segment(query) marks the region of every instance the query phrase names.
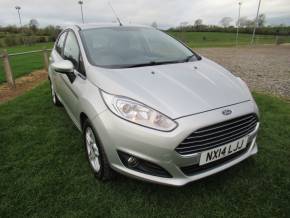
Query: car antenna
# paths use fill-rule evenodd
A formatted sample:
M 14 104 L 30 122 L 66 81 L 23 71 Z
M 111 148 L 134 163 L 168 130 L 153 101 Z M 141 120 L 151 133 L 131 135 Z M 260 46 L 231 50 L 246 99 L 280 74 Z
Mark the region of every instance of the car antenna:
M 113 7 L 109 1 L 108 3 L 109 5 L 117 20 L 120 26 L 124 26 L 123 25 L 121 22 L 121 21 L 115 11 Z

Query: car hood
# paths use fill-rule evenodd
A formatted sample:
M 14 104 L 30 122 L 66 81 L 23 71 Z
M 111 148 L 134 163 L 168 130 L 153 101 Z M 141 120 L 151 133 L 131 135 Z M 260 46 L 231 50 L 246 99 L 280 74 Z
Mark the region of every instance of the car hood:
M 91 67 L 88 74 L 89 80 L 101 89 L 109 93 L 128 97 L 143 103 L 157 110 L 174 119 L 185 116 L 219 108 L 243 102 L 251 99 L 251 95 L 247 89 L 240 83 L 238 79 L 225 69 L 219 65 L 203 57 L 202 60 L 193 62 L 143 67 L 120 69 L 108 69 L 96 67 Z

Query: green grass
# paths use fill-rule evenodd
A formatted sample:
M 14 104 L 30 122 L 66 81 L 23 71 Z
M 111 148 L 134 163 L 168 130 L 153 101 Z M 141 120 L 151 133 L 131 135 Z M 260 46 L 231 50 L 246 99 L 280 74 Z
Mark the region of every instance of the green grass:
M 262 124 L 258 139 L 259 147 L 258 155 L 250 158 L 230 169 L 180 188 L 166 187 L 138 181 L 120 176 L 112 182 L 104 183 L 96 181 L 90 171 L 85 156 L 81 135 L 68 117 L 63 108 L 55 108 L 50 101 L 48 82 L 10 102 L 0 105 L 0 217 L 89 217 L 189 217 L 290 217 L 290 117 L 290 105 L 282 100 L 257 93 L 255 97 L 260 108 Z
M 10 61 L 13 73 L 14 73 L 15 78 L 17 78 L 29 73 L 33 71 L 33 70 L 42 69 L 44 65 L 43 60 L 43 54 L 41 53 L 37 53 L 33 54 L 27 54 L 19 56 L 14 56 L 10 57 Z M 30 46 L 17 46 L 9 48 L 7 48 L 7 50 L 9 54 L 14 53 L 30 51 L 35 50 L 39 50 L 45 48 L 51 48 L 53 44 L 51 43 L 41 43 Z M 0 84 L 4 82 L 5 82 L 5 78 L 2 59 L 1 58 L 0 65 Z
M 236 34 L 234 33 L 229 33 L 209 32 L 169 32 L 171 35 L 179 39 L 184 42 L 188 45 L 193 48 L 202 47 L 224 47 L 235 46 Z M 256 44 L 274 44 L 275 42 L 275 36 L 269 35 L 257 35 L 256 38 Z M 239 34 L 239 45 L 249 45 L 251 41 L 252 35 L 250 34 Z M 286 41 L 284 42 L 290 42 L 290 37 L 281 37 L 283 36 L 279 37 L 284 40 Z

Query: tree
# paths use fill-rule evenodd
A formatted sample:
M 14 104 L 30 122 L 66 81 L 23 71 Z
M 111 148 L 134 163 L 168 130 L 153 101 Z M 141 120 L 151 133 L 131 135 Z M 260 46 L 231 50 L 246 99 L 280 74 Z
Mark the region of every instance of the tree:
M 266 15 L 264 14 L 260 14 L 258 17 L 257 26 L 260 27 L 264 27 L 264 26 L 266 22 Z
M 151 25 L 153 28 L 157 29 L 158 27 L 157 22 L 154 21 Z
M 180 26 L 184 26 L 183 27 L 188 25 L 188 22 L 184 21 L 186 22 L 182 22 L 181 21 Z
M 179 30 L 184 31 L 187 26 L 188 26 L 188 22 L 181 22 L 179 26 Z
M 253 27 L 254 25 L 254 21 L 249 19 L 246 17 L 241 17 L 237 23 L 237 25 L 238 23 L 240 27 Z
M 197 19 L 196 21 L 195 19 L 194 26 L 198 27 L 201 26 L 203 21 L 201 20 L 203 19 Z
M 230 23 L 234 20 L 230 17 L 223 17 L 220 22 L 223 27 L 225 28 L 230 26 Z
M 240 17 L 237 22 L 237 26 L 244 27 L 246 26 L 246 23 L 248 19 L 247 17 Z
M 37 29 L 39 25 L 38 21 L 35 19 L 31 19 L 29 22 L 29 26 L 32 31 L 35 32 Z
M 180 25 L 181 28 L 186 27 L 188 24 L 188 22 L 181 22 Z
M 245 22 L 246 27 L 252 27 L 250 28 L 254 27 L 255 23 L 255 21 L 253 20 L 248 19 L 247 21 L 246 19 L 246 24 Z

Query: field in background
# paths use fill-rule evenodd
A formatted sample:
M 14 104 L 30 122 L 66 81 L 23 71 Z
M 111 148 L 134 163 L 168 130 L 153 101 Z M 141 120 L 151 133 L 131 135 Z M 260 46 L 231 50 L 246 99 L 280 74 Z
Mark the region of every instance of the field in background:
M 34 70 L 41 69 L 43 68 L 43 54 L 40 52 L 41 53 L 27 54 L 19 56 L 14 56 L 10 57 L 10 61 L 13 73 L 14 73 L 15 78 L 17 78 L 29 73 Z M 40 43 L 35 45 L 27 46 L 18 46 L 7 48 L 8 53 L 14 53 L 31 51 L 36 50 L 40 50 L 46 48 L 48 49 L 53 47 L 53 43 Z M 3 62 L 1 58 L 0 65 L 0 83 L 6 82 L 5 81 L 5 77 L 4 75 Z
M 235 46 L 236 41 L 236 34 L 232 33 L 209 32 L 167 32 L 171 35 L 186 43 L 189 47 L 195 48 L 204 47 L 226 47 Z M 276 37 L 272 35 L 257 35 L 256 38 L 256 44 L 275 44 L 276 42 Z M 249 45 L 251 41 L 252 35 L 250 34 L 239 34 L 239 45 Z M 290 36 L 280 36 L 280 37 L 279 41 L 288 42 L 289 44 L 290 40 Z
M 93 217 L 97 215 L 101 217 L 244 217 L 290 217 L 290 174 L 289 170 L 290 150 L 290 104 L 273 97 L 257 94 L 255 96 L 261 112 L 261 127 L 258 138 L 259 150 L 257 155 L 248 159 L 228 170 L 180 188 L 174 188 L 146 183 L 120 176 L 116 180 L 107 183 L 97 182 L 91 172 L 85 154 L 81 134 L 75 127 L 63 108 L 57 108 L 52 105 L 50 97 L 49 85 L 47 81 L 45 84 L 8 103 L 0 105 L 0 194 L 0 217 L 16 217 L 20 216 L 29 217 Z
M 226 33 L 204 32 L 170 32 L 168 33 L 184 42 L 190 47 L 194 48 L 203 47 L 226 47 L 235 46 L 235 39 L 236 35 L 233 33 Z M 37 53 L 35 54 L 29 54 L 10 58 L 12 67 L 12 71 L 14 72 L 15 78 L 19 77 L 31 72 L 31 71 L 43 68 L 43 58 L 42 53 Z M 19 46 L 8 48 L 8 52 L 11 53 L 29 51 L 52 47 L 54 43 L 41 43 L 30 46 Z M 257 35 L 256 40 L 256 44 L 275 44 L 276 40 L 275 36 L 267 35 Z M 249 45 L 251 38 L 251 34 L 239 34 L 239 45 L 243 46 L 245 45 Z M 2 61 L 0 61 L 0 83 L 6 82 L 5 80 Z M 290 36 L 280 36 L 280 41 L 286 42 L 290 43 Z

